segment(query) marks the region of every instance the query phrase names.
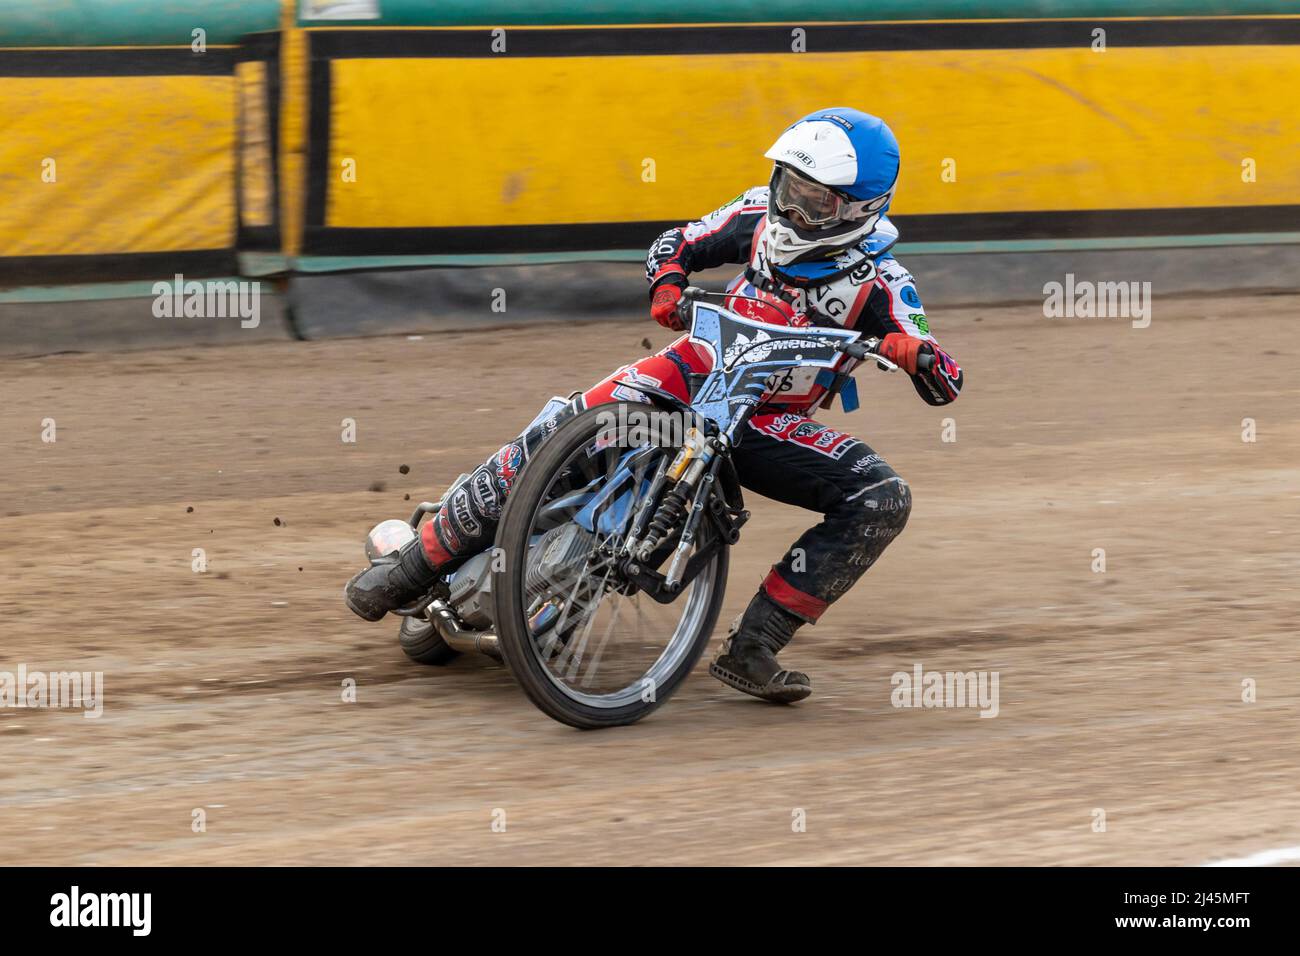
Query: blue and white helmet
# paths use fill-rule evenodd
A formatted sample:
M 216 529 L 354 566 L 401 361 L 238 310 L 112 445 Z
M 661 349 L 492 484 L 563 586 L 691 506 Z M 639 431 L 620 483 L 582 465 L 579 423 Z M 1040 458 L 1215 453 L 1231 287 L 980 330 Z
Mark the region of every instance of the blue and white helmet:
M 851 247 L 873 231 L 888 207 L 895 191 L 900 165 L 899 145 L 893 133 L 881 119 L 851 108 L 835 107 L 810 113 L 787 128 L 764 155 L 774 161 L 765 238 L 767 258 L 776 266 L 825 257 Z

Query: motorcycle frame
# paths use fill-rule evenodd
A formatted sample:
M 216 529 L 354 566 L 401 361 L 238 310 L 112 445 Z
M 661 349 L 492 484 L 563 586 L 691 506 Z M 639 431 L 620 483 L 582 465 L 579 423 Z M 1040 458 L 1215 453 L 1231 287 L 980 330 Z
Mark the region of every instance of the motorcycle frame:
M 763 407 L 773 390 L 769 386 L 773 376 L 805 367 L 833 369 L 847 353 L 860 360 L 868 355 L 892 372 L 897 366 L 874 354 L 875 340 L 865 340 L 854 330 L 820 327 L 795 327 L 749 320 L 726 308 L 705 302 L 707 297 L 744 298 L 768 306 L 761 298 L 729 293 L 711 293 L 689 286 L 682 296 L 690 305 L 692 319 L 690 341 L 712 354 L 714 362 L 688 403 L 662 388 L 630 382 L 624 383 L 645 395 L 651 404 L 686 415 L 704 426 L 711 454 L 697 486 L 691 489 L 691 508 L 679 539 L 678 551 L 689 548 L 706 514 L 716 532 L 712 541 L 686 560 L 683 569 L 675 561 L 667 576 L 644 566 L 633 556 L 624 556 L 622 567 L 625 578 L 658 603 L 673 603 L 719 548 L 737 544 L 741 527 L 749 518 L 730 451 L 741 441 L 744 426 Z M 452 608 L 440 598 L 427 598 L 394 613 L 403 616 L 418 616 L 429 620 L 449 646 L 461 652 L 475 651 L 500 659 L 495 631 L 466 628 Z M 423 519 L 438 514 L 446 497 L 435 502 L 421 501 L 407 520 L 417 535 Z M 742 361 L 747 353 L 766 346 L 769 352 L 801 349 L 795 360 Z M 728 359 L 727 336 L 730 332 L 734 347 L 743 345 L 736 338 L 746 328 L 755 336 Z M 629 517 L 632 522 L 659 505 L 648 500 Z M 816 357 L 804 358 L 805 351 Z

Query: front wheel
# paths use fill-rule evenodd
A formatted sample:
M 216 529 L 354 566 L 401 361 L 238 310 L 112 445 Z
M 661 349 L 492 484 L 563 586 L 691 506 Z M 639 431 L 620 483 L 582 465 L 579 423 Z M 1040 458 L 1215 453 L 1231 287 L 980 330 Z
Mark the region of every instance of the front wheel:
M 728 547 L 721 543 L 671 604 L 661 604 L 627 584 L 610 555 L 619 547 L 660 463 L 681 447 L 669 420 L 655 416 L 646 404 L 614 403 L 587 410 L 561 427 L 523 468 L 507 501 L 495 543 L 505 557 L 492 585 L 499 645 L 508 667 L 531 701 L 551 718 L 582 730 L 632 724 L 663 704 L 687 677 L 705 649 L 721 610 L 728 570 Z M 609 439 L 608 423 L 640 414 L 650 420 L 636 445 Z M 693 554 L 714 544 L 715 530 L 707 520 L 701 524 Z M 610 483 L 615 489 L 591 515 L 590 504 Z

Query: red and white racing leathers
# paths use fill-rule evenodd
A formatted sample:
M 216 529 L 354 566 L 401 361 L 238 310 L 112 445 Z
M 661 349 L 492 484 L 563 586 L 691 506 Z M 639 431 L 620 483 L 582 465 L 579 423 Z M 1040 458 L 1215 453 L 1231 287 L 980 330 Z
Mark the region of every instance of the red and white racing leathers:
M 807 621 L 814 621 L 866 571 L 905 525 L 912 501 L 907 483 L 862 440 L 814 421 L 808 414 L 845 384 L 855 361 L 846 357 L 834 377 L 804 369 L 752 419 L 733 456 L 741 484 L 758 494 L 822 513 L 824 519 L 799 537 L 761 585 L 775 602 Z M 911 376 L 918 394 L 933 406 L 955 401 L 964 381 L 961 368 L 935 343 L 912 276 L 887 251 L 898 235 L 887 219 L 858 246 L 821 262 L 779 268 L 767 262 L 763 239 L 767 208 L 767 187 L 755 187 L 696 222 L 663 233 L 650 248 L 646 268 L 652 291 L 664 281 L 685 286 L 691 273 L 733 262 L 747 266 L 726 288 L 737 296 L 725 302 L 730 309 L 755 320 L 793 326 L 830 325 L 862 330 L 869 337 L 899 333 L 921 340 L 936 358 L 932 370 Z M 585 408 L 616 400 L 647 401 L 629 382 L 655 385 L 689 401 L 690 376 L 709 371 L 709 353 L 691 344 L 687 334 L 657 353 L 619 369 L 566 406 L 548 410 L 521 435 L 447 492 L 447 507 L 423 527 L 424 548 L 436 565 L 477 552 L 491 544 L 504 500 L 517 473 L 532 452 L 564 420 Z

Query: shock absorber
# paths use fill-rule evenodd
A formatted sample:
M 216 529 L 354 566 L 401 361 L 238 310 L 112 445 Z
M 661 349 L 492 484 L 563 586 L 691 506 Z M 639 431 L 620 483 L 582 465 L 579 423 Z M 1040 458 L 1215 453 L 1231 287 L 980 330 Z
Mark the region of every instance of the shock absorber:
M 644 562 L 648 561 L 650 556 L 659 544 L 685 516 L 692 489 L 685 483 L 679 483 L 667 494 L 652 518 L 645 537 L 638 550 L 638 559 Z
M 654 514 L 637 551 L 637 559 L 646 563 L 656 548 L 684 518 L 703 471 L 713 457 L 714 449 L 702 431 L 693 426 L 687 430 L 683 444 L 664 474 L 665 480 L 675 482 Z

